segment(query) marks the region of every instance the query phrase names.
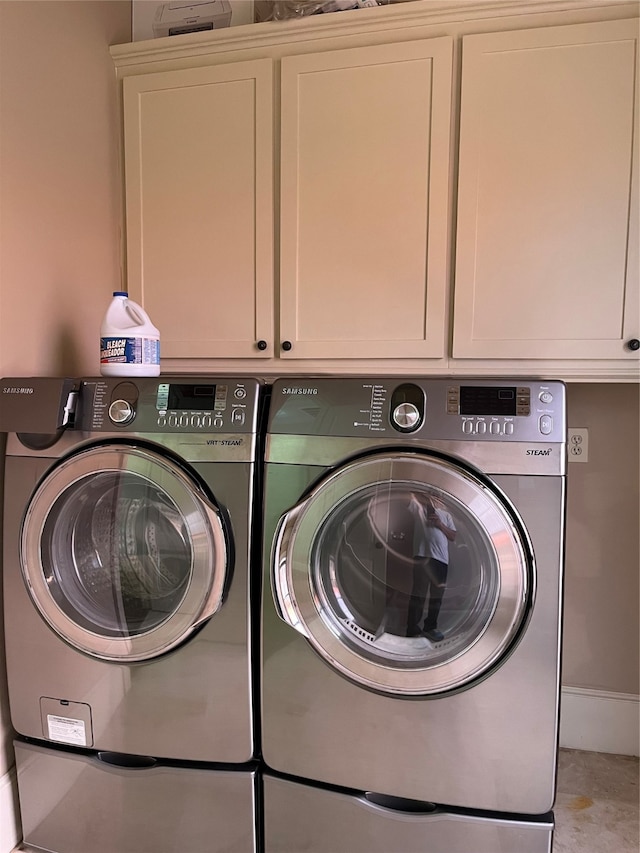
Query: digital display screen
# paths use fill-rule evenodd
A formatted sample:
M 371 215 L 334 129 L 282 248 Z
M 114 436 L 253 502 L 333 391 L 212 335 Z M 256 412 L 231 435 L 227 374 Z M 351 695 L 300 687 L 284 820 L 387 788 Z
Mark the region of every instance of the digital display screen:
M 498 387 L 460 386 L 459 414 L 464 415 L 481 415 L 516 416 L 516 404 L 517 400 L 516 387 Z
M 186 410 L 193 411 L 212 411 L 217 408 L 216 403 L 222 399 L 226 400 L 226 386 L 204 385 L 170 384 L 168 388 L 167 402 L 166 406 L 167 410 L 182 411 Z

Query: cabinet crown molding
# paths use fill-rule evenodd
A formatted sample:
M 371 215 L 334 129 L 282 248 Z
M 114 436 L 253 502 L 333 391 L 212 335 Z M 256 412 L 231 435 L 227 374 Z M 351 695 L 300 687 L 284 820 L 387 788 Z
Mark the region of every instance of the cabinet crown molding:
M 587 11 L 592 14 L 600 10 L 607 17 L 638 17 L 639 3 L 614 0 L 398 0 L 387 5 L 316 15 L 293 19 L 265 22 L 215 30 L 110 46 L 110 52 L 116 67 L 120 67 L 161 60 L 173 60 L 207 54 L 237 50 L 246 47 L 272 46 L 293 41 L 337 37 L 357 32 L 361 33 L 386 31 L 415 26 L 424 26 L 536 15 Z

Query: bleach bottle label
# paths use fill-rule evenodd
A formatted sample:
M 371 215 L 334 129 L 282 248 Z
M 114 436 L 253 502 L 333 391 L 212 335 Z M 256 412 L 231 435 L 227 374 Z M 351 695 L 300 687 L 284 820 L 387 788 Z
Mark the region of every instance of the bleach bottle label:
M 157 365 L 160 360 L 160 349 L 159 340 L 136 337 L 101 337 L 100 365 L 110 364 Z

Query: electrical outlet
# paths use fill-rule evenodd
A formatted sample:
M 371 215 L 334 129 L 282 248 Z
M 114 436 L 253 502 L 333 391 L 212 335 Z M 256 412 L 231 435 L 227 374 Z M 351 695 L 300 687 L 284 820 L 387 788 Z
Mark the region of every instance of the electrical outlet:
M 588 460 L 588 429 L 584 428 L 569 428 L 567 441 L 568 449 L 568 462 L 579 462 L 586 463 Z

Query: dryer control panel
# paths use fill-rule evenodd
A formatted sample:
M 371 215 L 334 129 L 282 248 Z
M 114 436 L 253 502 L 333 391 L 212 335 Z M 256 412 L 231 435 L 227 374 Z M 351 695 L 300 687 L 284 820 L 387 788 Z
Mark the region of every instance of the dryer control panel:
M 516 434 L 516 422 L 523 418 L 528 419 L 527 433 L 536 432 L 541 436 L 550 436 L 554 431 L 554 421 L 557 413 L 564 413 L 564 394 L 549 385 L 532 386 L 531 384 L 494 384 L 490 385 L 463 384 L 449 386 L 447 390 L 447 414 L 459 416 L 462 434 L 480 436 L 487 434 L 508 437 Z
M 525 440 L 563 435 L 564 426 L 564 387 L 559 383 L 486 382 L 482 381 L 465 382 L 460 384 L 449 382 L 434 385 L 433 381 L 425 387 L 423 383 L 404 383 L 393 390 L 391 396 L 390 420 L 393 427 L 400 433 L 414 432 L 419 429 L 426 418 L 431 425 L 448 424 L 448 438 L 468 437 Z M 448 417 L 442 418 L 444 411 Z
M 394 438 L 523 442 L 564 442 L 566 433 L 565 385 L 557 381 L 476 379 L 370 378 L 341 377 L 335 378 L 301 378 L 276 380 L 273 387 L 268 433 L 282 434 Z

